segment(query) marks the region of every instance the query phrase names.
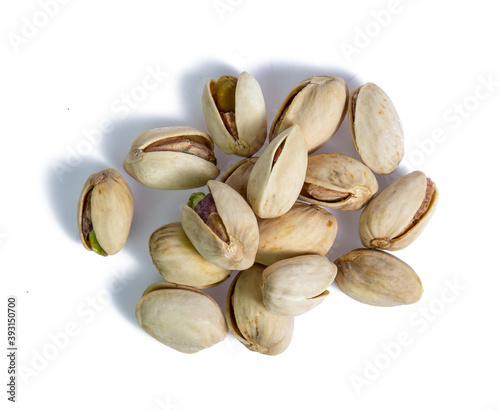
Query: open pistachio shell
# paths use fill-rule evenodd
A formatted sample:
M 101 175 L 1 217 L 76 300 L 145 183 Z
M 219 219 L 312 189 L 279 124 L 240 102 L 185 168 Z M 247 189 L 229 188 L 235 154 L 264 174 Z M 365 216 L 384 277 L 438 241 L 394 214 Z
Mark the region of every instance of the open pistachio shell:
M 268 311 L 264 305 L 260 286 L 264 266 L 256 264 L 249 269 L 239 272 L 229 287 L 226 306 L 226 315 L 229 329 L 236 339 L 250 350 L 269 355 L 276 355 L 285 351 L 290 344 L 293 333 L 294 317 L 277 316 Z
M 208 180 L 216 178 L 220 172 L 216 165 L 216 161 L 213 151 L 213 142 L 209 135 L 192 127 L 177 126 L 152 129 L 140 134 L 133 142 L 130 150 L 122 166 L 134 179 L 151 188 L 169 190 L 191 189 L 205 185 Z
M 102 256 L 116 254 L 124 245 L 128 237 L 132 221 L 134 205 L 133 196 L 127 183 L 116 169 L 110 168 L 91 175 L 84 184 L 78 203 L 77 217 L 79 233 L 82 243 L 86 249 L 97 251 L 91 242 L 90 235 L 95 236 L 94 241 L 97 241 Z
M 416 171 L 399 178 L 373 198 L 360 215 L 359 226 L 360 239 L 364 246 L 371 248 L 379 248 L 393 251 L 404 248 L 414 241 L 427 225 L 436 208 L 438 200 L 438 191 L 433 182 L 421 171 Z
M 322 302 L 329 293 L 327 289 L 332 283 L 337 273 L 337 267 L 324 256 L 314 255 L 303 255 L 279 261 L 266 268 L 263 272 L 261 286 L 264 306 L 272 313 L 282 316 L 298 316 L 310 310 Z
M 384 91 L 374 83 L 367 83 L 355 89 L 351 94 L 349 102 L 349 118 L 352 140 L 357 151 L 364 163 L 375 172 L 381 174 L 388 174 L 393 172 L 401 161 L 404 155 L 404 140 L 402 124 L 393 103 Z
M 136 306 L 136 317 L 139 324 L 147 333 L 160 342 L 174 349 L 184 353 L 194 353 L 209 347 L 225 339 L 228 333 L 227 325 L 222 311 L 216 302 L 209 296 L 194 288 L 164 283 L 157 283 L 148 287 Z
M 223 240 L 210 229 L 193 209 L 186 205 L 181 210 L 181 224 L 188 238 L 199 253 L 205 258 L 216 265 L 225 269 L 234 270 L 246 269 L 254 263 L 257 250 L 259 234 L 256 217 L 247 202 L 230 186 L 219 181 L 208 181 L 207 186 L 213 197 L 216 208 L 228 237 L 227 242 Z
M 212 79 L 207 82 L 202 92 L 202 107 L 208 131 L 216 144 L 224 153 L 248 157 L 252 155 L 262 147 L 265 141 L 267 133 L 267 119 L 264 98 L 260 86 L 253 76 L 243 71 L 236 81 L 234 100 L 234 111 L 224 112 L 225 108 L 217 105 L 215 89 L 218 80 Z M 223 115 L 232 117 L 230 121 L 232 125 L 230 131 L 222 119 Z
M 395 306 L 415 303 L 421 298 L 423 291 L 421 281 L 412 268 L 400 259 L 388 253 L 372 249 L 356 249 L 338 259 L 334 262 L 337 266 L 338 270 L 335 282 L 342 291 L 359 302 L 377 306 Z
M 215 286 L 228 278 L 232 271 L 221 268 L 205 259 L 195 248 L 189 240 L 181 226 L 181 222 L 174 222 L 163 226 L 155 230 L 151 235 L 149 241 L 149 251 L 153 262 L 159 272 L 168 282 L 200 288 L 205 288 Z
M 348 86 L 342 78 L 324 75 L 307 78 L 295 87 L 285 98 L 271 124 L 269 140 L 271 141 L 284 130 L 295 124 L 299 125 L 303 133 L 307 143 L 309 153 L 316 151 L 330 139 L 339 128 L 347 112 L 347 106 L 349 95 Z
M 299 197 L 302 200 L 330 208 L 354 211 L 363 208 L 378 190 L 378 184 L 376 178 L 369 168 L 359 161 L 345 154 L 340 154 L 332 153 L 309 156 L 307 171 L 305 178 L 304 186 Z
M 220 179 L 221 182 L 224 182 L 230 186 L 238 192 L 243 198 L 247 199 L 247 190 L 248 180 L 251 172 L 258 158 L 256 157 L 250 157 L 242 160 L 233 165 Z
M 250 174 L 247 187 L 247 199 L 256 215 L 262 218 L 274 218 L 284 214 L 290 209 L 297 199 L 303 185 L 307 167 L 307 145 L 299 126 L 295 125 L 285 130 L 270 143 L 256 162 Z
M 256 262 L 268 266 L 280 260 L 302 255 L 313 254 L 324 256 L 330 249 L 334 242 L 338 227 L 336 218 L 328 211 L 316 205 L 296 202 L 288 212 L 281 216 L 269 219 L 257 218 L 259 229 L 259 244 L 256 257 Z

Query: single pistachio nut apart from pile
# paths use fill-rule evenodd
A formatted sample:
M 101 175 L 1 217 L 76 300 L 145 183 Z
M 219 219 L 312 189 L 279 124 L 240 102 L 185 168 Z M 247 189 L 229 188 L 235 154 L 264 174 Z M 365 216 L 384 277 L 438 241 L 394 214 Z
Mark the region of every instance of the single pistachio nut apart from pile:
M 351 94 L 349 101 L 349 119 L 353 144 L 362 160 L 370 169 L 379 174 L 389 174 L 393 172 L 401 161 L 404 155 L 404 138 L 402 125 L 398 114 L 391 100 L 381 88 L 372 83 L 367 83 L 355 89 Z
M 345 154 L 330 153 L 310 156 L 308 162 L 307 170 L 303 187 L 299 199 L 322 206 L 336 209 L 354 211 L 363 208 L 378 190 L 378 184 L 376 178 L 369 168 L 359 161 Z
M 171 190 L 189 189 L 204 186 L 208 180 L 214 179 L 220 174 L 213 151 L 214 147 L 212 139 L 208 134 L 191 127 L 177 126 L 152 129 L 140 134 L 133 142 L 130 150 L 122 165 L 126 172 L 139 182 L 154 189 Z
M 399 178 L 382 191 L 371 201 L 361 213 L 359 223 L 359 236 L 364 246 L 370 248 L 378 248 L 392 251 L 403 249 L 415 240 L 427 225 L 436 209 L 439 195 L 434 182 L 421 171 L 415 171 Z
M 195 248 L 189 240 L 181 226 L 181 222 L 173 222 L 165 225 L 155 230 L 151 235 L 149 241 L 149 250 L 153 263 L 165 280 L 172 283 L 200 288 L 204 288 L 216 286 L 228 278 L 231 272 L 230 270 L 224 269 L 206 260 Z
M 256 215 L 262 218 L 274 218 L 284 214 L 292 207 L 299 195 L 304 182 L 308 159 L 306 142 L 299 126 L 295 124 L 277 136 L 266 148 L 255 164 L 249 176 L 247 188 L 247 199 Z
M 342 78 L 324 75 L 308 77 L 293 88 L 283 101 L 271 125 L 269 137 L 270 142 L 286 129 L 295 124 L 299 125 L 305 137 L 309 154 L 320 148 L 333 136 L 340 126 L 346 114 L 349 95 L 348 86 Z
M 225 339 L 228 333 L 227 324 L 222 311 L 217 303 L 209 296 L 195 288 L 162 282 L 153 284 L 146 289 L 136 306 L 136 317 L 139 324 L 147 333 L 160 342 L 174 349 L 184 353 L 194 353 L 207 348 Z
M 189 204 L 183 206 L 181 213 L 181 224 L 188 238 L 199 253 L 209 261 L 222 268 L 232 270 L 248 269 L 254 263 L 258 245 L 259 235 L 256 217 L 247 202 L 230 186 L 219 181 L 208 181 L 207 186 L 210 192 L 207 196 L 202 193 L 196 193 L 191 196 Z
M 229 287 L 226 306 L 226 315 L 229 329 L 236 339 L 250 350 L 269 355 L 276 355 L 285 351 L 291 342 L 294 325 L 294 318 L 290 316 L 277 316 L 268 311 L 264 305 L 260 285 L 264 266 L 256 264 L 249 269 L 239 272 Z
M 85 248 L 103 256 L 116 254 L 126 243 L 132 222 L 134 206 L 133 195 L 127 183 L 116 169 L 110 168 L 91 175 L 84 184 L 78 203 L 77 219 L 80 238 Z
M 238 192 L 243 198 L 247 199 L 247 190 L 248 180 L 251 172 L 258 158 L 256 157 L 250 157 L 239 161 L 231 167 L 229 169 L 220 179 L 220 181 L 225 183 L 230 186 Z
M 263 270 L 261 286 L 264 306 L 272 313 L 282 316 L 298 316 L 310 310 L 322 302 L 329 293 L 327 289 L 335 279 L 337 272 L 337 267 L 324 256 L 314 255 L 303 255 L 279 261 Z
M 267 219 L 257 218 L 259 229 L 259 243 L 256 258 L 257 263 L 268 266 L 280 260 L 302 255 L 315 254 L 323 256 L 328 252 L 334 243 L 338 227 L 336 218 L 328 211 L 318 206 L 297 201 L 288 212 L 279 217 Z
M 224 153 L 247 157 L 252 155 L 262 147 L 266 139 L 267 133 L 267 118 L 264 98 L 260 86 L 253 76 L 244 71 L 238 78 L 228 75 L 220 77 L 218 80 L 212 79 L 207 82 L 202 92 L 202 106 L 207 128 L 215 143 Z
M 360 302 L 377 306 L 393 306 L 411 304 L 420 300 L 423 292 L 421 281 L 412 268 L 400 259 L 386 252 L 373 249 L 356 249 L 341 257 L 334 262 L 338 269 L 335 281 L 339 288 L 350 297 Z

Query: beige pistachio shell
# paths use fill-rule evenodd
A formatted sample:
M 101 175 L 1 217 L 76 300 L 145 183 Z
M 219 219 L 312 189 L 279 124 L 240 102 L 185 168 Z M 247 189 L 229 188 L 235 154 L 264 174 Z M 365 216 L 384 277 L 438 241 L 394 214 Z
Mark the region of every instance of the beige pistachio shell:
M 364 163 L 375 172 L 381 174 L 388 174 L 393 172 L 401 161 L 404 155 L 404 138 L 402 125 L 398 114 L 391 100 L 381 88 L 372 83 L 368 83 L 355 89 L 351 94 L 349 102 L 349 118 L 352 140 L 357 151 Z
M 268 145 L 256 162 L 250 174 L 247 187 L 247 199 L 256 215 L 262 218 L 274 218 L 284 214 L 293 206 L 299 195 L 304 182 L 307 166 L 307 146 L 303 135 L 299 126 L 294 125 L 281 133 Z M 275 162 L 276 155 L 280 155 Z
M 91 226 L 95 233 L 97 241 L 107 255 L 116 254 L 126 243 L 129 233 L 133 216 L 134 202 L 132 193 L 127 183 L 117 170 L 110 168 L 91 175 L 84 184 L 78 203 L 77 217 L 79 233 L 82 243 L 86 249 L 92 250 L 84 222 L 85 216 L 90 211 Z M 86 208 L 90 206 L 90 210 Z
M 139 324 L 147 333 L 160 342 L 174 349 L 184 353 L 194 353 L 209 347 L 225 339 L 228 333 L 227 325 L 222 311 L 216 302 L 210 297 L 197 289 L 165 283 L 166 284 L 154 284 L 146 290 L 136 306 L 136 317 Z
M 415 171 L 396 180 L 372 200 L 361 213 L 359 223 L 359 235 L 364 246 L 371 248 L 379 248 L 393 251 L 403 249 L 415 240 L 427 225 L 436 208 L 438 200 L 438 191 L 432 181 L 428 180 L 424 173 L 420 171 Z M 422 206 L 424 200 L 429 204 L 421 218 L 415 219 L 416 214 Z M 432 196 L 429 195 L 429 181 L 434 188 Z
M 332 283 L 337 273 L 337 267 L 324 256 L 314 255 L 303 255 L 279 261 L 268 267 L 263 272 L 261 287 L 264 305 L 272 313 L 283 316 L 298 316 L 310 310 L 322 302 L 329 293 L 327 289 Z
M 329 212 L 317 205 L 296 202 L 289 211 L 280 217 L 268 219 L 257 218 L 259 229 L 259 243 L 255 262 L 268 266 L 280 260 L 307 254 L 315 254 L 323 256 L 329 251 L 334 242 L 338 227 L 336 218 Z
M 208 181 L 207 186 L 213 197 L 218 212 L 229 237 L 229 241 L 225 242 L 218 237 L 203 221 L 193 209 L 186 205 L 181 210 L 181 224 L 188 238 L 199 253 L 205 258 L 216 265 L 225 269 L 234 270 L 246 269 L 254 264 L 259 238 L 257 220 L 252 210 L 246 201 L 230 186 L 219 181 Z
M 192 127 L 177 126 L 152 129 L 140 134 L 133 142 L 130 150 L 122 165 L 126 172 L 139 182 L 151 188 L 167 190 L 191 189 L 205 185 L 208 180 L 216 178 L 220 172 L 216 165 L 216 161 L 213 155 L 213 142 L 209 135 Z M 184 137 L 202 147 L 208 154 L 212 162 L 197 155 L 180 151 L 164 150 L 160 148 L 151 151 L 151 147 L 157 146 L 163 143 L 167 144 L 180 137 Z
M 224 182 L 230 186 L 238 192 L 243 198 L 247 199 L 247 190 L 248 180 L 251 172 L 258 158 L 256 157 L 250 157 L 242 160 L 233 165 L 220 179 L 221 182 Z
M 395 306 L 415 303 L 421 298 L 423 291 L 421 281 L 412 268 L 400 259 L 388 253 L 379 250 L 369 249 L 356 249 L 338 259 L 334 262 L 337 266 L 338 270 L 335 282 L 342 291 L 359 302 L 377 306 Z
M 238 78 L 236 85 L 235 104 L 235 120 L 237 131 L 237 137 L 233 137 L 224 124 L 213 96 L 213 89 L 217 80 L 212 79 L 207 82 L 203 90 L 202 97 L 202 107 L 208 131 L 216 144 L 221 150 L 227 154 L 233 154 L 247 157 L 252 155 L 262 147 L 265 141 L 267 134 L 267 118 L 264 98 L 260 86 L 253 76 L 246 72 L 242 72 Z
M 369 168 L 359 161 L 345 154 L 330 153 L 311 156 L 309 157 L 307 170 L 303 189 L 299 198 L 308 202 L 335 209 L 354 211 L 363 208 L 378 190 L 378 184 L 376 178 Z
M 215 286 L 228 278 L 232 271 L 221 268 L 205 259 L 195 248 L 189 240 L 184 231 L 180 222 L 174 222 L 163 226 L 155 230 L 150 237 L 149 242 L 149 251 L 153 262 L 159 272 L 168 282 L 200 288 L 205 288 Z
M 234 336 L 238 340 L 250 350 L 269 355 L 276 355 L 285 351 L 291 342 L 294 324 L 294 318 L 274 315 L 264 307 L 260 285 L 264 266 L 256 264 L 249 269 L 239 272 L 229 287 L 226 308 L 226 314 L 229 329 Z
M 349 95 L 348 86 L 342 78 L 322 75 L 307 78 L 295 87 L 285 98 L 273 120 L 270 130 L 270 141 L 286 129 L 295 124 L 299 125 L 306 140 L 309 154 L 317 150 L 329 140 L 339 128 L 347 112 L 347 106 Z

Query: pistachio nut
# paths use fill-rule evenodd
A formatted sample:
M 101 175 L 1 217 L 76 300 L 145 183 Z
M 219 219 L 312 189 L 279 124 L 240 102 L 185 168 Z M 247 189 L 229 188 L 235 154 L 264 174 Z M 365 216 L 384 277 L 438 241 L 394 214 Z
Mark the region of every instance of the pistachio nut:
M 166 283 L 157 283 L 148 287 L 137 304 L 135 313 L 139 325 L 151 336 L 162 343 L 174 349 L 184 353 L 194 353 L 209 347 L 225 339 L 228 333 L 227 325 L 222 311 L 217 303 L 209 296 L 195 288 Z
M 376 196 L 372 200 L 361 213 L 359 223 L 359 235 L 364 246 L 371 248 L 379 248 L 393 251 L 403 249 L 415 240 L 427 225 L 431 218 L 436 208 L 438 200 L 438 191 L 433 181 L 420 171 L 415 171 L 396 180 Z
M 294 322 L 294 317 L 277 316 L 268 311 L 264 305 L 260 285 L 262 278 L 262 273 L 265 267 L 261 265 L 255 264 L 249 269 L 239 272 L 229 287 L 226 306 L 226 315 L 229 329 L 234 336 L 238 340 L 250 350 L 269 355 L 276 355 L 285 351 L 290 344 L 293 332 Z
M 208 134 L 191 127 L 176 126 L 152 129 L 141 133 L 133 142 L 131 148 L 123 164 L 125 171 L 135 179 L 150 188 L 169 190 L 191 189 L 205 185 L 208 180 L 216 178 L 220 172 L 216 165 L 216 159 L 213 152 L 213 142 Z
M 244 71 L 238 78 L 231 76 L 223 76 L 217 80 L 212 79 L 207 82 L 202 92 L 202 107 L 208 131 L 213 138 L 217 146 L 225 153 L 248 157 L 252 155 L 262 147 L 265 141 L 267 133 L 267 119 L 264 98 L 260 86 L 253 76 Z
M 246 269 L 254 263 L 257 250 L 259 235 L 256 217 L 247 202 L 232 188 L 228 185 L 219 181 L 208 181 L 207 186 L 210 192 L 208 195 L 201 194 L 191 206 L 185 205 L 181 212 L 181 224 L 188 238 L 199 253 L 206 259 L 222 268 L 232 270 Z
M 263 303 L 270 312 L 282 316 L 298 316 L 310 310 L 322 302 L 329 293 L 327 289 L 333 282 L 337 273 L 337 267 L 324 256 L 316 255 L 303 255 L 279 261 L 271 265 L 264 270 L 262 276 L 261 288 L 263 297 Z
M 269 138 L 270 142 L 286 129 L 295 124 L 299 125 L 306 140 L 309 154 L 320 148 L 333 136 L 340 126 L 347 112 L 347 106 L 349 95 L 348 86 L 342 78 L 324 75 L 308 77 L 291 90 L 282 103 L 271 125 Z
M 256 157 L 250 157 L 242 160 L 233 165 L 220 179 L 220 181 L 226 183 L 238 192 L 243 198 L 247 199 L 247 188 L 249 176 L 258 158 Z
M 367 83 L 355 89 L 351 94 L 349 102 L 349 119 L 353 143 L 359 155 L 364 163 L 375 172 L 381 174 L 388 174 L 393 172 L 401 161 L 404 155 L 404 139 L 401 121 L 391 100 L 381 88 L 372 83 Z
M 149 239 L 149 250 L 153 263 L 165 280 L 172 283 L 200 288 L 205 288 L 215 286 L 227 279 L 232 271 L 221 268 L 202 257 L 189 240 L 181 226 L 181 222 L 173 222 L 165 225 L 155 230 L 151 235 Z
M 115 254 L 124 246 L 128 237 L 132 221 L 134 205 L 133 196 L 127 183 L 117 170 L 110 168 L 91 175 L 85 183 L 78 202 L 77 218 L 80 238 L 85 248 L 104 256 Z
M 290 209 L 297 199 L 303 185 L 307 167 L 307 145 L 299 125 L 293 125 L 277 136 L 266 148 L 255 164 L 249 176 L 247 188 L 247 199 L 256 215 L 262 218 L 274 218 L 284 214 Z
M 376 178 L 369 168 L 359 161 L 345 154 L 330 153 L 310 156 L 308 162 L 307 170 L 303 187 L 299 199 L 323 206 L 336 209 L 354 211 L 363 208 L 378 190 L 378 184 Z
M 269 219 L 257 218 L 259 229 L 259 243 L 255 262 L 268 266 L 280 260 L 307 254 L 315 254 L 323 256 L 329 251 L 334 242 L 338 227 L 336 218 L 328 211 L 316 205 L 296 202 L 288 212 L 281 216 Z
M 335 281 L 339 288 L 350 297 L 360 302 L 377 306 L 395 306 L 415 303 L 420 299 L 423 292 L 421 281 L 412 268 L 400 259 L 386 252 L 372 249 L 355 249 L 335 261 L 338 271 Z

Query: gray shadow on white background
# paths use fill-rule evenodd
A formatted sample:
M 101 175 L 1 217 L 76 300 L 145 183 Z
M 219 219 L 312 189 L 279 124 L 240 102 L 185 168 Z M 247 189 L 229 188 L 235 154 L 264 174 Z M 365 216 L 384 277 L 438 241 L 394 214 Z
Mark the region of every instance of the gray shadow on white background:
M 88 177 L 93 173 L 109 168 L 103 161 L 86 158 L 80 160 L 79 165 L 72 167 L 67 167 L 65 173 L 57 173 L 51 167 L 46 170 L 46 186 L 49 198 L 54 214 L 57 218 L 61 227 L 68 237 L 73 240 L 79 242 L 79 234 L 77 222 L 77 210 L 79 198 L 83 187 Z M 61 159 L 60 164 L 65 164 L 67 159 Z

